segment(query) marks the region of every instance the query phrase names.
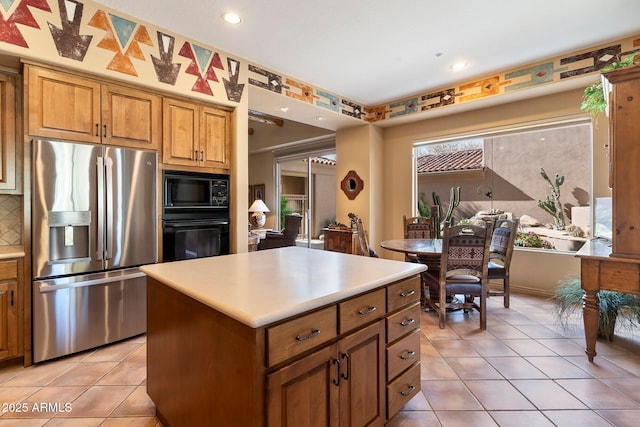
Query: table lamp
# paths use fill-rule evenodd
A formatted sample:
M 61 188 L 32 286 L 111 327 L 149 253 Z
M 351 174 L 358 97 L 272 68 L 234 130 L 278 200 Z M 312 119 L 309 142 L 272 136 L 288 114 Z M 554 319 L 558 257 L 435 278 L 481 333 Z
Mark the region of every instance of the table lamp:
M 266 217 L 264 212 L 269 212 L 269 209 L 261 199 L 255 199 L 248 211 L 253 213 L 251 219 L 252 225 L 256 228 L 261 228 L 265 225 Z

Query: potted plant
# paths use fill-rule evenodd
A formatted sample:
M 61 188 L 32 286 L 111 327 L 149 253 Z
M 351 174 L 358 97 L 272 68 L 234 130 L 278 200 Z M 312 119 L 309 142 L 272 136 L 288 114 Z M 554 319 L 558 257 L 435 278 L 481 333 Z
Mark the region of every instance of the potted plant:
M 622 316 L 627 320 L 631 326 L 637 325 L 640 320 L 640 297 L 628 294 L 605 290 L 601 290 L 597 293 L 599 301 L 599 309 L 598 336 L 612 342 L 615 329 L 617 317 Z M 560 281 L 559 286 L 555 289 L 553 300 L 555 303 L 558 316 L 562 324 L 567 325 L 572 316 L 582 311 L 583 303 L 584 291 L 581 287 L 580 279 L 571 279 L 564 281 Z
M 607 82 L 606 83 L 603 75 L 601 78 L 596 81 L 585 89 L 583 95 L 583 100 L 581 104 L 581 110 L 589 112 L 595 120 L 600 113 L 607 111 L 607 104 L 608 106 L 606 91 L 608 95 L 606 88 Z M 623 60 L 616 61 L 600 69 L 600 72 L 605 72 L 634 65 L 636 53 L 633 53 Z

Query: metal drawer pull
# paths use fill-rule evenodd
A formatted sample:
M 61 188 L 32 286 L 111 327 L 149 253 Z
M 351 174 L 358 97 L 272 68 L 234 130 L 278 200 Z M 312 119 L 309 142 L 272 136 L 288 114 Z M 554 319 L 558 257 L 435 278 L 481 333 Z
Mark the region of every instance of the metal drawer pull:
M 295 337 L 298 342 L 302 342 L 312 338 L 320 334 L 320 330 L 316 329 L 312 329 L 311 332 L 311 334 L 307 336 L 304 336 L 298 335 Z
M 413 289 L 406 292 L 401 292 L 400 295 L 402 297 L 407 297 L 411 296 L 415 294 L 415 289 L 414 291 Z
M 399 356 L 402 360 L 407 360 L 411 358 L 416 354 L 415 351 L 407 351 L 406 353 Z
M 403 396 L 407 396 L 411 394 L 415 389 L 415 386 L 411 385 L 409 385 L 407 390 L 402 391 L 399 393 Z
M 410 318 L 400 322 L 401 326 L 407 326 L 412 324 L 415 323 L 415 319 L 411 318 Z
M 361 315 L 366 315 L 371 313 L 375 311 L 376 309 L 376 307 L 374 306 L 370 306 L 365 310 L 362 309 L 358 310 L 358 314 Z

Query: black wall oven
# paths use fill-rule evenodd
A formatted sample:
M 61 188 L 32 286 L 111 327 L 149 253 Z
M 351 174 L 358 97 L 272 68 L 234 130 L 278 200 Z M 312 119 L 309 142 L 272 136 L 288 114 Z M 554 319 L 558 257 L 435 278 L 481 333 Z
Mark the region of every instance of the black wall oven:
M 163 233 L 163 262 L 229 254 L 230 209 L 229 204 L 229 175 L 181 171 L 174 171 L 164 170 L 163 175 L 163 209 L 162 213 Z

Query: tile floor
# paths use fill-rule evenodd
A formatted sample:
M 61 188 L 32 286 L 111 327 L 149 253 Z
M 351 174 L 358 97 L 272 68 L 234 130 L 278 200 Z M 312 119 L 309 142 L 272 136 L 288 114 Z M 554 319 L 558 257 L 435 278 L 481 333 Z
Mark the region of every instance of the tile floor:
M 584 352 L 581 319 L 577 318 L 567 330 L 557 324 L 552 304 L 544 298 L 514 294 L 510 309 L 504 309 L 500 298 L 489 299 L 487 331 L 478 330 L 478 314 L 449 313 L 447 329 L 439 329 L 435 313 L 422 313 L 422 392 L 386 425 L 394 427 L 453 426 L 637 426 L 640 419 L 640 335 L 620 324 L 613 344 L 598 340 L 595 363 L 589 363 Z M 8 367 L 0 368 L 0 404 L 10 412 L 0 413 L 0 426 L 162 426 L 155 417 L 154 405 L 145 393 L 146 341 L 143 335 L 124 342 L 28 368 Z M 5 406 L 12 402 L 26 403 L 27 412 L 16 412 L 18 408 Z M 44 403 L 52 404 L 50 408 L 38 406 Z

